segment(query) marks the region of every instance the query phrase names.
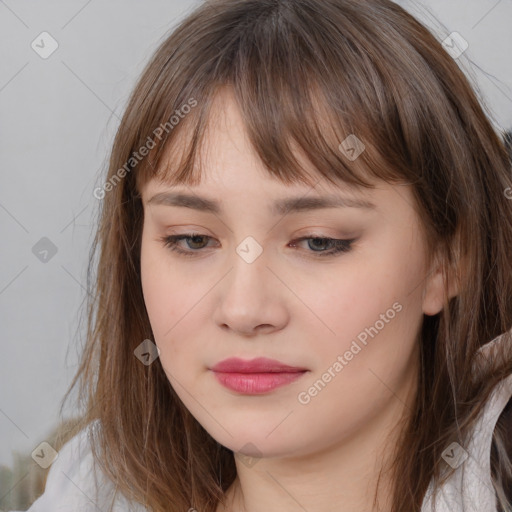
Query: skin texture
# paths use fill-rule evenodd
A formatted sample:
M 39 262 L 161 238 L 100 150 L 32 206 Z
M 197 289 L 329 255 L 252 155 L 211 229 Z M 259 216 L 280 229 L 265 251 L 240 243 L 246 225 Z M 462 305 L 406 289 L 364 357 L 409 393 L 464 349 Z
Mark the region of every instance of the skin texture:
M 175 186 L 153 179 L 143 188 L 144 220 L 141 253 L 141 269 L 144 298 L 162 364 L 172 386 L 191 413 L 217 441 L 235 452 L 238 476 L 228 492 L 228 510 L 264 511 L 369 512 L 372 508 L 377 476 L 398 437 L 398 421 L 409 411 L 416 392 L 418 365 L 418 334 L 424 314 L 436 314 L 442 307 L 441 272 L 426 268 L 425 246 L 410 187 L 380 183 L 375 190 L 357 190 L 320 182 L 313 188 L 303 184 L 287 185 L 269 176 L 248 142 L 234 99 L 228 93 L 217 98 L 214 128 L 209 133 L 203 178 L 200 186 Z M 229 357 L 250 358 L 264 356 L 309 370 L 299 380 L 262 395 L 251 396 L 233 392 L 218 383 L 209 367 Z M 349 207 L 273 215 L 269 205 L 278 198 L 321 195 L 327 192 L 362 197 L 375 203 L 376 210 Z M 219 199 L 224 212 L 216 214 L 175 206 L 147 204 L 156 193 L 173 190 Z M 297 399 L 326 373 L 367 327 L 385 325 L 352 357 L 326 384 L 307 404 Z M 349 252 L 323 257 L 314 252 L 330 249 L 304 240 L 292 246 L 291 241 L 311 235 L 343 239 L 357 238 Z M 177 242 L 183 250 L 203 252 L 191 257 L 181 256 L 163 245 L 162 237 L 193 232 L 210 237 L 194 242 L 190 239 Z M 236 247 L 250 235 L 264 251 L 250 264 L 236 252 Z M 389 482 L 384 474 L 379 495 L 383 512 L 389 508 Z M 398 303 L 401 307 L 392 318 L 385 313 Z

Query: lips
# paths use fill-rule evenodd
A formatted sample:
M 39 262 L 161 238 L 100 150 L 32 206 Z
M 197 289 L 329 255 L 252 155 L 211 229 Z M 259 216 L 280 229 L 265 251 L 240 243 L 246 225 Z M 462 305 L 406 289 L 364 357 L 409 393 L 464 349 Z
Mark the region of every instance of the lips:
M 227 388 L 238 393 L 251 395 L 267 393 L 279 387 L 290 383 L 298 379 L 308 371 L 307 369 L 288 365 L 276 360 L 265 358 L 258 358 L 248 361 L 237 358 L 229 358 L 217 364 L 211 368 L 218 382 Z
M 211 368 L 214 372 L 233 373 L 288 373 L 303 372 L 307 370 L 305 368 L 289 366 L 279 361 L 262 357 L 250 360 L 245 360 L 238 358 L 230 358 L 220 362 Z

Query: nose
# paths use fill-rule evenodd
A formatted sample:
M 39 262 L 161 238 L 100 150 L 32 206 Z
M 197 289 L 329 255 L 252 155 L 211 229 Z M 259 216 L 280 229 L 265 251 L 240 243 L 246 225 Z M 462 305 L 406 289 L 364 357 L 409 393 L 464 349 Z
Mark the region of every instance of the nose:
M 256 260 L 249 262 L 235 252 L 232 258 L 230 258 L 231 268 L 219 284 L 217 288 L 216 307 L 214 314 L 214 320 L 221 329 L 231 331 L 239 335 L 252 337 L 258 334 L 267 334 L 283 329 L 289 320 L 289 309 L 286 304 L 290 297 L 290 293 L 276 276 L 276 272 L 269 267 L 269 262 L 264 251 Z

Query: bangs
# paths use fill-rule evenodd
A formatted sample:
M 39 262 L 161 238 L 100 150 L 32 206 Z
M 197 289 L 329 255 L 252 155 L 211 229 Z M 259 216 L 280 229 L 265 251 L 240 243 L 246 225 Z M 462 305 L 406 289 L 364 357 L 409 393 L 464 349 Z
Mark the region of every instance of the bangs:
M 403 155 L 384 128 L 396 114 L 395 87 L 385 81 L 381 71 L 365 49 L 364 25 L 352 29 L 351 37 L 338 35 L 336 43 L 326 44 L 326 27 L 318 22 L 318 17 L 304 9 L 298 14 L 285 5 L 271 4 L 275 7 L 264 11 L 254 6 L 259 15 L 246 8 L 244 17 L 241 13 L 236 25 L 229 19 L 216 21 L 224 30 L 212 28 L 207 37 L 192 35 L 196 58 L 190 59 L 193 51 L 190 47 L 188 66 L 181 71 L 177 62 L 172 70 L 163 69 L 159 78 L 163 85 L 158 94 L 164 116 L 145 124 L 155 127 L 169 122 L 169 115 L 194 97 L 198 105 L 189 113 L 153 148 L 136 173 L 136 185 L 138 192 L 151 179 L 156 178 L 170 184 L 196 185 L 200 183 L 204 161 L 201 156 L 204 140 L 222 109 L 221 99 L 225 92 L 236 101 L 250 142 L 269 174 L 286 184 L 303 183 L 313 186 L 321 177 L 336 185 L 344 184 L 371 188 L 375 179 L 390 182 L 406 182 Z M 181 77 L 183 87 L 178 91 L 175 84 L 165 92 L 165 84 L 171 81 L 170 74 L 184 73 Z M 177 98 L 171 109 L 163 101 L 172 97 Z M 295 23 L 298 15 L 308 18 Z M 309 26 L 311 30 L 304 31 L 301 26 Z M 227 12 L 226 17 L 235 15 Z
M 171 185 L 181 184 L 192 186 L 200 184 L 205 162 L 205 141 L 214 129 L 216 121 L 225 109 L 223 101 L 228 97 L 236 99 L 243 118 L 246 132 L 256 153 L 271 176 L 286 184 L 302 183 L 313 187 L 322 177 L 334 185 L 346 184 L 371 188 L 375 179 L 400 182 L 405 180 L 386 163 L 376 149 L 371 132 L 365 127 L 347 129 L 343 119 L 328 114 L 325 106 L 313 108 L 319 102 L 311 96 L 301 97 L 301 112 L 297 116 L 285 107 L 278 120 L 267 117 L 268 113 L 259 102 L 245 103 L 232 94 L 233 90 L 219 87 L 199 113 L 192 114 L 164 141 L 151 152 L 146 165 L 141 165 L 137 174 L 137 187 L 139 191 L 150 180 L 155 178 Z M 283 102 L 275 98 L 276 108 L 282 108 Z M 309 120 L 301 124 L 300 118 Z M 242 91 L 233 88 L 238 94 Z

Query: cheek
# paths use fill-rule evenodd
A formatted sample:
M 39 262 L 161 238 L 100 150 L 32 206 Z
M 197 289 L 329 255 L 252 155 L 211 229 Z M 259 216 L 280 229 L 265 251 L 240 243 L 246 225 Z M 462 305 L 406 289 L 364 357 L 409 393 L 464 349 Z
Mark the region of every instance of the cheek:
M 176 317 L 179 313 L 180 306 L 183 302 L 183 295 L 186 291 L 177 275 L 171 275 L 170 267 L 163 251 L 154 240 L 150 240 L 148 234 L 143 233 L 141 251 L 141 282 L 144 299 L 149 318 L 157 344 L 172 332 L 172 327 L 177 321 Z
M 312 326 L 313 324 L 325 334 L 331 334 L 339 339 L 353 336 L 358 328 L 364 327 L 371 321 L 373 322 L 379 318 L 379 314 L 385 312 L 397 300 L 400 290 L 393 278 L 393 272 L 387 267 L 385 272 L 375 268 L 370 273 L 366 264 L 347 265 L 346 269 L 341 267 L 326 274 L 324 279 L 319 279 L 319 276 L 309 277 L 296 284 L 297 294 L 309 311 L 305 317 Z
M 421 277 L 422 262 L 420 258 L 415 258 L 412 251 L 406 251 L 399 245 L 388 245 L 380 244 L 380 251 L 367 251 L 371 255 L 358 261 L 354 258 L 339 267 L 323 277 L 319 275 L 305 278 L 298 282 L 297 294 L 309 308 L 303 322 L 309 323 L 308 331 L 312 340 L 321 336 L 322 344 L 315 344 L 315 350 L 326 355 L 343 353 L 350 348 L 353 341 L 358 339 L 365 355 L 361 358 L 358 354 L 357 360 L 362 361 L 367 358 L 380 358 L 389 359 L 397 355 L 396 351 L 410 350 L 422 317 L 421 310 L 421 286 L 417 286 L 417 282 Z
M 204 324 L 197 316 L 200 309 L 198 302 L 207 292 L 211 285 L 181 272 L 171 265 L 171 260 L 163 249 L 155 242 L 143 237 L 141 251 L 141 282 L 145 304 L 155 341 L 160 350 L 160 357 L 163 367 L 174 374 L 178 369 L 175 365 L 186 366 L 188 360 L 197 357 L 197 349 L 194 345 L 194 341 L 200 338 L 194 335 L 194 330 Z

